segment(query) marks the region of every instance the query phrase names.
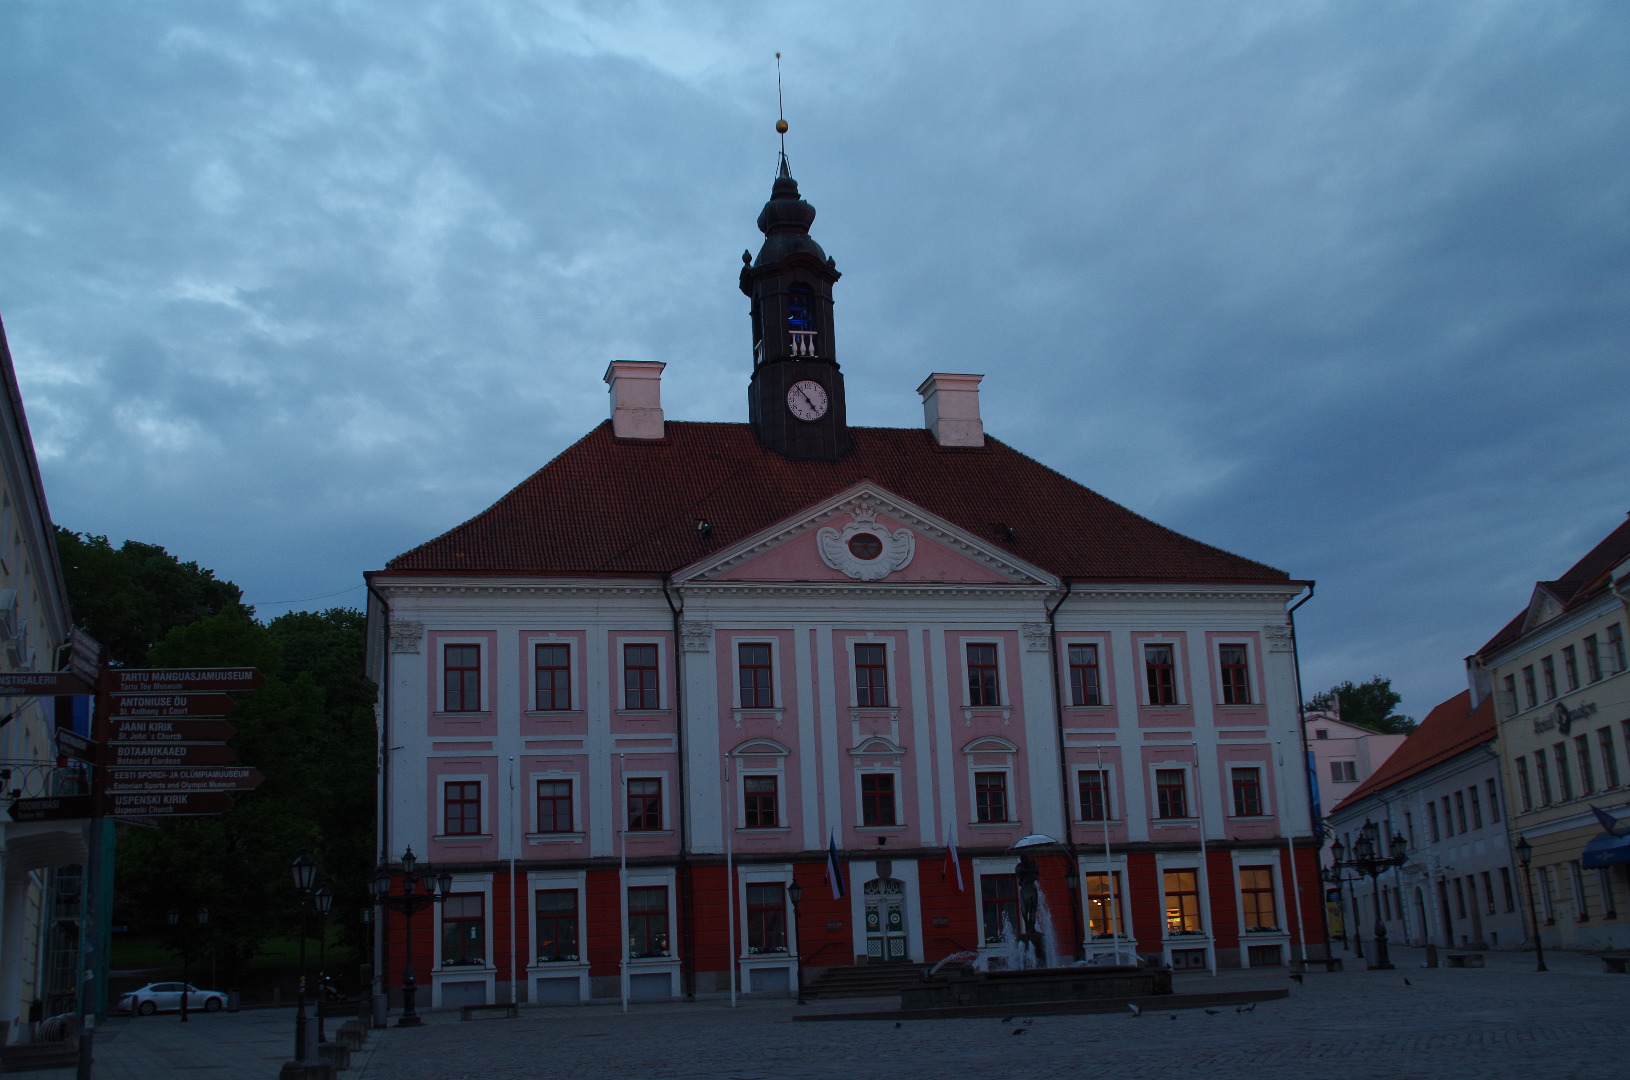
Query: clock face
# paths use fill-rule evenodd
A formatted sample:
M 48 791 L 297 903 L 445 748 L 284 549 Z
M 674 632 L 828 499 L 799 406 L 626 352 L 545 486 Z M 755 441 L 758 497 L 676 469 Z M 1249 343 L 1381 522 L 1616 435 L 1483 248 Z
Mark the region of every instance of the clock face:
M 788 389 L 787 402 L 789 411 L 797 418 L 807 421 L 814 421 L 825 415 L 829 404 L 827 392 L 819 383 L 811 380 L 801 380 Z

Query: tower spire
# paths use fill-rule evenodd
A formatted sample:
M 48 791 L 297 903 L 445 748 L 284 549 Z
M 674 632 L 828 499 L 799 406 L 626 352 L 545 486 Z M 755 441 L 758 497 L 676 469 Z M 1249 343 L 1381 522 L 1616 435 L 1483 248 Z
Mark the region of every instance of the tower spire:
M 775 128 L 780 138 L 780 145 L 779 176 L 783 178 L 790 178 L 790 170 L 785 148 L 785 135 L 789 128 L 784 116 L 784 103 L 782 85 L 781 52 L 775 54 L 777 65 L 778 118 Z

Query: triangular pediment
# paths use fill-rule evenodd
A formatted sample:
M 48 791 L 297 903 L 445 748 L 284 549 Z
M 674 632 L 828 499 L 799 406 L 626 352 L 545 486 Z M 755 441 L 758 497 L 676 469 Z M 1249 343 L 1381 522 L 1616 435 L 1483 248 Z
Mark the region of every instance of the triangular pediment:
M 1058 585 L 1056 577 L 999 547 L 872 483 L 862 482 L 674 574 L 674 582 L 791 582 L 833 584 L 946 585 Z
M 1563 600 L 1549 587 L 1550 583 L 1538 582 L 1534 588 L 1523 625 L 1523 631 L 1526 632 L 1554 618 L 1562 612 L 1565 605 Z

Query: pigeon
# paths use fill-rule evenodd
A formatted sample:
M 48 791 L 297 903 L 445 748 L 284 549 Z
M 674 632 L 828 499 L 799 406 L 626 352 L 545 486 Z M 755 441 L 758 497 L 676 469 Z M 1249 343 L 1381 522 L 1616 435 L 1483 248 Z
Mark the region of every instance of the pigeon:
M 1257 1006 L 1257 1002 L 1254 1001 L 1244 1006 L 1244 1012 L 1253 1012 Z
M 1015 1028 L 1012 1032 L 1013 1035 L 1021 1035 L 1025 1034 L 1026 1029 L 1022 1028 Z
M 1288 976 L 1299 985 L 1304 984 L 1304 977 L 1302 973 L 1298 972 L 1291 972 Z
M 1033 1018 L 1027 1018 L 1022 1021 L 1023 1025 L 1029 1026 L 1034 1024 Z
M 1170 1014 L 1169 1019 L 1173 1021 L 1177 1020 L 1178 1018 L 1177 1014 Z
M 1220 1010 L 1210 1009 L 1205 1009 L 1206 1015 L 1218 1015 L 1220 1012 Z
M 1413 986 L 1413 985 L 1406 976 L 1403 981 L 1405 985 Z
M 1014 1018 L 1012 1015 L 1008 1017 L 1002 1018 L 1001 1022 L 1005 1024 L 1013 1022 Z
M 896 1022 L 894 1026 L 897 1029 L 901 1028 L 902 1025 L 901 1022 Z
M 1127 1006 L 1133 1017 L 1141 1016 L 1142 1009 L 1139 1005 L 1133 1002 L 1128 1002 Z

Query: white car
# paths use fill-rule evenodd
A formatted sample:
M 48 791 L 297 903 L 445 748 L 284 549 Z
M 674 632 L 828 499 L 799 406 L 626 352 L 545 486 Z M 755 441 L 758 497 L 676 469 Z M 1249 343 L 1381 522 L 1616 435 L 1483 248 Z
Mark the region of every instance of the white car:
M 153 983 L 125 995 L 121 998 L 118 1007 L 119 1011 L 142 1015 L 150 1015 L 160 1011 L 180 1011 L 182 992 L 186 989 L 188 1010 L 212 1012 L 221 1010 L 226 1004 L 226 996 L 218 991 L 201 990 L 196 987 L 178 982 Z

